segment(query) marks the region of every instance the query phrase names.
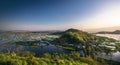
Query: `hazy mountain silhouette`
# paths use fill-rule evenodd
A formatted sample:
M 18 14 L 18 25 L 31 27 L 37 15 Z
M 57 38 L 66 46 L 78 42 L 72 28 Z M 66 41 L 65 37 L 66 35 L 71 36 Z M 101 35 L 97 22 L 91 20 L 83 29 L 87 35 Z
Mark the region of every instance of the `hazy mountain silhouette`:
M 93 32 L 106 31 L 111 32 L 116 30 L 120 30 L 120 26 L 115 26 L 111 27 L 107 27 L 101 28 L 92 29 L 86 30 L 89 32 Z

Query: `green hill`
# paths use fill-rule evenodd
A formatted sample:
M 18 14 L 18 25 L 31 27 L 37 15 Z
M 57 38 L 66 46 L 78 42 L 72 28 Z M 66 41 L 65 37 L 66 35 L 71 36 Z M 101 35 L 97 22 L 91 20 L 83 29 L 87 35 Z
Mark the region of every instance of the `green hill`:
M 92 40 L 96 37 L 95 36 L 86 32 L 81 31 L 76 29 L 69 29 L 65 31 L 60 38 L 61 42 L 67 42 L 65 43 L 75 44 L 82 43 L 82 44 L 87 42 L 88 41 Z

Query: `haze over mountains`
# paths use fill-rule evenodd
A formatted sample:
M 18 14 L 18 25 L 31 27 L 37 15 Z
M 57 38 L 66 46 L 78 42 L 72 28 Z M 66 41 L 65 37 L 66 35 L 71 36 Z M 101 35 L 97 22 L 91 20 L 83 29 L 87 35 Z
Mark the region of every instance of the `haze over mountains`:
M 113 27 L 104 27 L 104 28 L 91 28 L 91 29 L 83 28 L 81 27 L 81 28 L 75 28 L 76 29 L 82 30 L 87 32 L 113 32 L 113 31 L 120 30 L 120 26 L 113 26 Z M 0 31 L 16 31 L 16 32 L 26 32 L 26 31 L 32 31 L 32 30 L 0 30 Z M 40 31 L 54 31 L 55 32 L 55 31 L 64 31 L 64 30 L 60 30 L 58 29 L 58 30 L 35 30 L 36 31 L 38 32 L 39 31 L 40 32 Z M 66 29 L 65 29 L 66 30 Z M 33 31 L 34 31 L 34 30 Z
M 101 28 L 89 29 L 84 31 L 91 32 L 96 32 L 103 31 L 107 31 L 111 32 L 116 30 L 120 30 L 120 26 L 115 26 L 111 27 L 107 27 Z

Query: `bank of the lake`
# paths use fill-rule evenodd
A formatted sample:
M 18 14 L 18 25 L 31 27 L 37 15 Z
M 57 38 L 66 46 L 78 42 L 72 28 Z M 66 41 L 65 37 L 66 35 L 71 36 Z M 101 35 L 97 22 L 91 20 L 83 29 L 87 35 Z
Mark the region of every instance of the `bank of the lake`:
M 106 55 L 106 53 L 98 53 L 98 56 L 106 59 L 111 60 L 119 61 L 120 63 L 120 52 L 118 51 L 114 52 L 112 52 L 111 55 Z M 120 41 L 120 34 L 96 34 L 97 36 L 101 36 L 111 38 L 115 39 L 119 41 Z M 116 43 L 111 43 L 114 44 Z M 109 43 L 110 45 L 110 42 Z

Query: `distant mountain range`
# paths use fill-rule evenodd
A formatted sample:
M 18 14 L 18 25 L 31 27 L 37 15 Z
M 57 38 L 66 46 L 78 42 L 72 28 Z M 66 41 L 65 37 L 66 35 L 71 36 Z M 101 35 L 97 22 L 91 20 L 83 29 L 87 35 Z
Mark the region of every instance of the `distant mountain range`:
M 103 31 L 99 32 L 97 33 L 99 34 L 120 34 L 120 30 L 116 30 L 112 32 Z
M 101 28 L 92 29 L 86 30 L 89 32 L 93 32 L 106 31 L 111 32 L 116 30 L 120 30 L 120 26 L 115 26 L 111 27 L 107 27 Z

